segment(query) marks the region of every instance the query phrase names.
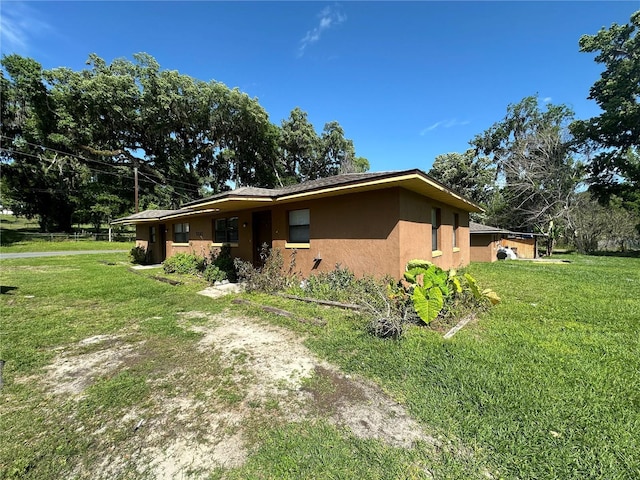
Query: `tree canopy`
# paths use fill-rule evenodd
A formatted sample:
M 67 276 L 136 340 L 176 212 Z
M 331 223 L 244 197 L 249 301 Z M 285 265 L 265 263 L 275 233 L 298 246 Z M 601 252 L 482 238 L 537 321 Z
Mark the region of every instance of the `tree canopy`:
M 630 22 L 624 25 L 612 24 L 610 28 L 604 28 L 594 35 L 583 35 L 579 41 L 580 52 L 597 53 L 594 60 L 605 67 L 600 77 L 590 89 L 588 98 L 594 100 L 602 110 L 601 114 L 590 119 L 576 121 L 571 125 L 571 129 L 577 140 L 584 143 L 596 152 L 589 166 L 589 179 L 591 191 L 601 200 L 606 201 L 613 195 L 622 196 L 626 202 L 634 204 L 636 209 L 640 212 L 640 36 L 638 32 L 640 28 L 640 10 L 631 15 Z
M 570 204 L 573 195 L 582 178 L 582 165 L 574 159 L 574 143 L 567 126 L 573 118 L 573 113 L 567 106 L 547 104 L 544 111 L 540 109 L 537 96 L 530 96 L 517 103 L 508 106 L 506 116 L 483 133 L 475 137 L 471 142 L 479 153 L 490 156 L 497 167 L 504 207 L 500 213 L 510 227 L 544 230 L 555 220 L 561 217 Z
M 98 225 L 133 208 L 133 169 L 140 173 L 140 201 L 142 206 L 177 207 L 180 203 L 237 186 L 271 187 L 368 167 L 368 161 L 355 156 L 353 142 L 345 138 L 343 128 L 336 122 L 328 122 L 320 138 L 306 118 L 306 114 L 297 107 L 281 127 L 271 123 L 267 113 L 257 100 L 216 81 L 204 82 L 172 70 L 163 70 L 152 56 L 141 52 L 133 56 L 133 61 L 118 58 L 109 64 L 95 54 L 90 55 L 85 69 L 77 71 L 66 68 L 44 69 L 33 59 L 12 55 L 2 57 L 0 116 L 2 132 L 2 189 L 10 198 L 14 211 L 31 217 L 38 216 L 42 230 L 69 230 L 73 222 L 90 221 Z
M 496 175 L 496 169 L 491 160 L 485 156 L 478 156 L 472 148 L 463 153 L 453 152 L 437 156 L 428 174 L 483 207 L 487 207 L 494 195 Z

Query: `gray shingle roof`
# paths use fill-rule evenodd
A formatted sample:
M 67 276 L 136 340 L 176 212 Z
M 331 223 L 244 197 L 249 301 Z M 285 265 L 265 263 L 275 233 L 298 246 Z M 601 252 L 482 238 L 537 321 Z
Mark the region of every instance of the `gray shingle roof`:
M 512 233 L 508 230 L 496 227 L 484 225 L 476 222 L 470 221 L 469 224 L 470 233 L 474 234 L 491 234 Z
M 277 200 L 278 198 L 301 193 L 310 193 L 332 187 L 345 187 L 374 180 L 403 178 L 408 175 L 416 175 L 422 177 L 430 183 L 442 186 L 443 190 L 455 195 L 450 189 L 418 169 L 405 170 L 341 174 L 274 189 L 253 187 L 242 187 L 232 190 L 218 193 L 211 196 L 184 204 L 180 210 L 149 210 L 116 220 L 111 223 L 141 222 L 158 219 L 168 216 L 178 215 L 182 213 L 194 213 L 198 208 L 219 200 L 230 200 L 239 199 L 243 201 L 248 198 Z M 459 197 L 467 204 L 479 208 L 469 200 Z
M 404 173 L 414 172 L 417 170 L 410 170 L 408 171 L 397 171 L 354 173 L 342 174 L 304 182 L 275 189 L 251 187 L 243 187 L 233 190 L 223 192 L 201 199 L 184 204 L 185 207 L 206 203 L 215 200 L 224 198 L 247 197 L 276 198 L 282 196 L 297 193 L 310 192 L 319 189 L 341 185 L 346 185 L 362 181 L 393 176 Z
M 186 212 L 190 210 L 185 209 L 175 210 L 160 210 L 150 209 L 152 210 L 147 210 L 114 220 L 110 223 L 114 224 L 121 223 L 134 220 L 158 220 L 163 217 L 184 211 Z

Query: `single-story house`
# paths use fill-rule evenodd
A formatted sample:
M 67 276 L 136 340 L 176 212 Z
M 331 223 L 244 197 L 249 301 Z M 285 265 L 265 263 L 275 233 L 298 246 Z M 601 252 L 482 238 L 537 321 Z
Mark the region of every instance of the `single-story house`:
M 191 252 L 206 256 L 211 249 L 229 245 L 233 256 L 258 264 L 260 247 L 264 244 L 282 250 L 286 266 L 290 258 L 287 252 L 296 252 L 296 270 L 307 276 L 315 271 L 332 270 L 337 263 L 348 268 L 358 275 L 390 275 L 399 279 L 409 260 L 418 258 L 428 260 L 445 269 L 467 265 L 470 261 L 469 212 L 482 212 L 480 207 L 432 178 L 419 169 L 400 171 L 343 174 L 275 189 L 242 187 L 188 203 L 178 210 L 149 210 L 116 220 L 112 224 L 136 224 L 137 244 L 149 250 L 152 262 L 159 262 L 178 252 Z
M 518 258 L 531 259 L 538 258 L 538 238 L 546 235 L 542 234 L 516 232 L 505 229 L 484 225 L 471 221 L 469 222 L 470 235 L 470 249 L 471 261 L 486 262 L 492 262 L 498 260 L 498 250 L 501 248 L 509 248 L 514 251 Z

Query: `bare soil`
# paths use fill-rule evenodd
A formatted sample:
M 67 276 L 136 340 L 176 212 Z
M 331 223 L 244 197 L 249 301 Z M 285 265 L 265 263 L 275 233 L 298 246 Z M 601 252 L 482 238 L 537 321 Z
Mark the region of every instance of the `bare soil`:
M 303 338 L 288 330 L 251 318 L 188 312 L 179 320 L 183 328 L 200 333 L 202 337 L 195 346 L 197 355 L 202 358 L 217 356 L 225 367 L 226 377 L 220 380 L 230 399 L 224 402 L 212 392 L 202 395 L 191 394 L 186 390 L 172 396 L 163 393 L 162 389 L 154 388 L 153 408 L 134 409 L 91 434 L 100 439 L 111 428 L 126 428 L 129 438 L 115 448 L 111 446 L 97 453 L 98 461 L 77 471 L 80 478 L 111 478 L 132 475 L 158 479 L 206 478 L 213 469 L 241 466 L 246 459 L 256 426 L 262 422 L 297 422 L 303 420 L 323 420 L 348 429 L 357 437 L 377 439 L 393 446 L 409 448 L 418 440 L 435 446 L 439 443 L 376 385 L 360 377 L 345 375 L 337 368 L 315 357 L 303 344 Z M 127 343 L 125 336 L 103 336 L 85 339 L 64 349 L 47 369 L 44 381 L 52 394 L 82 398 L 83 392 L 99 378 L 111 375 L 136 359 L 143 344 Z M 194 373 L 166 371 L 163 379 L 154 379 L 154 384 L 189 381 L 184 376 L 206 374 L 193 365 Z

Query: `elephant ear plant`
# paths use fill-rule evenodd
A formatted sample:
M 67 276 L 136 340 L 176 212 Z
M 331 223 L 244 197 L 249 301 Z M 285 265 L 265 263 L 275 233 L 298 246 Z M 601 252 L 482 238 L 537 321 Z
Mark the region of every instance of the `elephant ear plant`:
M 440 315 L 463 303 L 474 303 L 478 305 L 466 305 L 470 307 L 479 306 L 488 302 L 496 305 L 500 300 L 496 293 L 490 289 L 480 290 L 474 278 L 466 273 L 461 276 L 454 270 L 446 271 L 427 261 L 421 260 L 414 260 L 409 262 L 403 279 L 400 283 L 409 297 L 418 316 L 425 324 L 429 324 Z

